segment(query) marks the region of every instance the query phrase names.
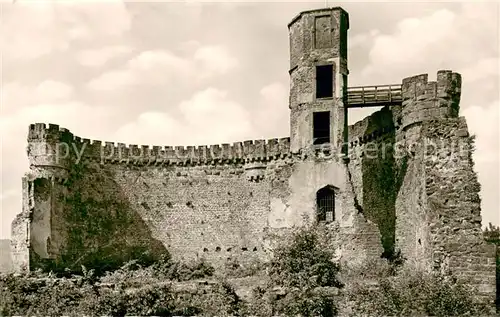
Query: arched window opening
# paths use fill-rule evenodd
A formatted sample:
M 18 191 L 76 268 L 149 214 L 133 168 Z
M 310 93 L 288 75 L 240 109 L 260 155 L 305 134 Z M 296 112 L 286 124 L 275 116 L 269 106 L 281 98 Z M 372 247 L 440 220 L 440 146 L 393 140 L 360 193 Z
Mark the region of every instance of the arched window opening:
M 333 186 L 327 186 L 317 191 L 316 197 L 317 217 L 319 222 L 331 222 L 335 220 L 335 192 Z

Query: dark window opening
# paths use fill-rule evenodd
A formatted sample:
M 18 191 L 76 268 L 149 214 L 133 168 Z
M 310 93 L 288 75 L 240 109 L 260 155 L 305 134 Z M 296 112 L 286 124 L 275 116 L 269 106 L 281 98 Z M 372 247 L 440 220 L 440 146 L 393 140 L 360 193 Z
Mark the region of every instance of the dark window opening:
M 324 144 L 330 142 L 330 111 L 324 112 L 317 112 L 313 113 L 313 144 Z
M 316 98 L 322 98 L 333 97 L 333 65 L 323 65 L 319 66 L 316 66 Z
M 316 195 L 317 213 L 317 218 L 319 222 L 331 222 L 335 220 L 335 194 L 334 190 L 330 185 L 319 190 Z

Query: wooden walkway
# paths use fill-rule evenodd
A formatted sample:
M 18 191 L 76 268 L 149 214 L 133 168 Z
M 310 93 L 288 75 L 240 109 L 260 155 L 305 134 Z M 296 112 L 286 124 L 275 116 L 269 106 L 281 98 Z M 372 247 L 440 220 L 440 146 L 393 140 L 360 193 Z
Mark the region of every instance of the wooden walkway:
M 348 108 L 356 108 L 371 107 L 382 106 L 401 105 L 402 100 L 401 89 L 401 84 L 396 84 L 392 85 L 365 86 L 351 87 L 347 87 L 347 98 Z

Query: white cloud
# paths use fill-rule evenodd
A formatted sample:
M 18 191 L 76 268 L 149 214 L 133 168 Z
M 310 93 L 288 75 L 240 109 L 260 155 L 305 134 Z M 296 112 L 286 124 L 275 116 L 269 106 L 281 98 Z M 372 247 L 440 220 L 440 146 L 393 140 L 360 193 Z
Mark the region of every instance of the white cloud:
M 98 91 L 112 91 L 117 88 L 123 87 L 127 87 L 133 85 L 137 83 L 139 79 L 131 72 L 123 70 L 113 70 L 105 73 L 91 80 L 87 85 L 91 89 Z
M 175 55 L 169 51 L 163 50 L 157 50 L 155 51 L 148 51 L 142 52 L 128 62 L 128 65 L 131 70 L 146 71 L 152 71 L 157 70 L 157 67 L 163 67 L 170 68 L 176 71 L 180 70 L 185 69 L 189 66 L 188 62 L 184 59 Z
M 475 169 L 478 174 L 478 178 L 481 185 L 481 194 L 482 202 L 481 202 L 483 221 L 482 225 L 486 225 L 490 222 L 498 225 L 500 222 L 500 198 L 498 194 L 500 190 L 500 146 L 499 142 L 500 134 L 500 104 L 498 100 L 485 107 L 471 106 L 463 111 L 463 115 L 466 117 L 470 132 L 476 136 L 476 151 L 473 156 L 475 164 Z
M 370 45 L 371 47 L 373 41 L 377 35 L 379 35 L 380 31 L 376 29 L 373 29 L 366 33 L 359 33 L 351 37 L 349 37 L 348 42 L 348 46 L 349 50 L 357 48 L 357 47 Z
M 181 49 L 187 49 L 199 46 L 195 51 L 192 56 L 179 56 L 168 50 L 157 50 L 143 51 L 128 61 L 123 68 L 112 70 L 92 79 L 88 84 L 88 88 L 96 90 L 111 90 L 128 87 L 135 84 L 139 84 L 166 85 L 170 82 L 195 84 L 202 80 L 206 80 L 218 75 L 226 74 L 238 66 L 238 60 L 234 57 L 222 46 L 200 46 L 195 42 L 188 43 L 190 44 L 183 43 Z
M 138 84 L 165 84 L 167 80 L 187 78 L 187 75 L 193 71 L 192 66 L 187 60 L 177 56 L 170 52 L 165 50 L 156 50 L 154 51 L 146 51 L 142 52 L 127 62 L 124 68 L 112 70 L 104 73 L 97 77 L 92 79 L 88 84 L 89 88 L 95 90 L 106 90 L 111 91 L 118 88 L 126 88 Z
M 486 57 L 488 58 L 477 59 L 476 63 L 468 65 L 462 69 L 458 69 L 463 78 L 463 83 L 473 82 L 499 76 L 500 65 L 500 61 L 498 57 Z
M 262 134 L 262 138 L 284 137 L 289 135 L 289 127 L 288 89 L 281 82 L 274 82 L 263 87 L 260 91 L 260 104 L 253 114 L 257 132 Z
M 123 2 L 106 3 L 88 3 L 37 1 L 18 1 L 14 3 L 2 4 L 3 13 L 0 31 L 0 46 L 5 58 L 10 61 L 19 60 L 31 60 L 48 54 L 67 50 L 71 41 L 95 39 L 101 37 L 119 36 L 130 28 L 130 17 Z
M 457 17 L 453 12 L 444 9 L 435 12 L 431 15 L 419 18 L 410 18 L 402 20 L 396 27 L 396 31 L 392 34 L 381 34 L 375 33 L 374 43 L 369 53 L 370 63 L 363 71 L 363 76 L 372 76 L 377 75 L 383 72 L 400 77 L 410 76 L 416 73 L 420 73 L 424 70 L 426 71 L 440 61 L 441 57 L 443 43 L 449 43 L 450 39 L 455 36 L 456 24 Z
M 498 28 L 494 28 L 498 23 L 497 5 L 493 3 L 483 4 L 463 3 L 461 9 L 455 12 L 446 9 L 442 9 L 426 16 L 407 18 L 399 22 L 393 33 L 379 33 L 358 35 L 359 39 L 370 38 L 374 41 L 369 53 L 369 62 L 360 75 L 365 78 L 372 78 L 378 81 L 388 81 L 424 73 L 435 74 L 438 69 L 451 69 L 455 71 L 459 68 L 479 67 L 487 73 L 491 73 L 488 67 L 495 66 L 498 53 Z M 496 39 L 491 39 L 496 33 Z M 481 60 L 483 64 L 477 64 Z
M 208 88 L 195 94 L 188 100 L 181 102 L 176 109 L 172 109 L 161 112 L 147 112 L 140 115 L 136 120 L 121 127 L 115 134 L 115 139 L 137 144 L 170 145 L 176 145 L 180 144 L 191 145 L 216 144 L 243 140 L 251 135 L 253 128 L 250 122 L 250 114 L 239 104 L 229 99 L 227 92 L 212 88 Z M 172 113 L 176 111 L 180 113 L 182 117 L 174 117 Z
M 200 63 L 200 68 L 205 72 L 203 75 L 205 77 L 209 77 L 215 74 L 224 74 L 236 67 L 237 67 L 239 63 L 237 59 L 231 55 L 225 47 L 221 46 L 205 46 L 199 48 L 194 54 L 194 60 Z
M 73 39 L 91 39 L 95 36 L 118 36 L 129 30 L 131 26 L 131 17 L 127 10 L 124 2 L 120 1 L 94 2 L 87 2 L 61 1 L 54 5 L 54 9 L 61 16 L 63 21 L 71 26 L 69 31 Z
M 191 40 L 184 42 L 180 43 L 178 47 L 180 51 L 181 51 L 188 54 L 193 54 L 201 45 L 201 43 L 195 40 Z
M 500 104 L 498 100 L 489 105 L 483 106 L 474 105 L 466 108 L 461 113 L 466 117 L 470 133 L 476 135 L 476 148 L 475 159 L 476 163 L 480 164 L 483 162 L 498 162 L 500 148 L 499 144 L 500 128 L 499 116 L 500 108 Z
M 76 57 L 79 63 L 85 66 L 94 67 L 98 67 L 102 66 L 112 59 L 119 56 L 129 53 L 132 49 L 127 46 L 110 46 L 98 49 L 93 49 L 83 50 L 77 53 Z
M 11 190 L 2 191 L 0 194 L 0 201 L 1 201 L 10 197 L 18 195 L 18 191 L 17 191 L 13 189 L 9 189 Z
M 49 53 L 54 51 L 67 49 L 68 45 L 64 37 L 64 32 L 56 27 L 55 19 L 56 21 L 55 13 L 50 6 L 38 2 L 29 4 L 19 3 L 14 5 L 4 4 L 2 6 L 4 10 L 1 23 L 0 36 L 0 46 L 3 53 L 10 59 L 32 59 Z
M 62 100 L 67 99 L 72 95 L 73 91 L 73 87 L 67 84 L 61 82 L 50 80 L 46 80 L 38 85 L 35 89 L 34 93 L 38 101 L 58 101 Z
M 18 82 L 12 82 L 5 84 L 0 92 L 2 96 L 2 113 L 4 116 L 8 115 L 25 107 L 31 106 L 42 103 L 49 103 L 66 101 L 73 97 L 74 88 L 68 84 L 52 80 L 46 80 L 35 86 L 27 86 L 23 85 Z

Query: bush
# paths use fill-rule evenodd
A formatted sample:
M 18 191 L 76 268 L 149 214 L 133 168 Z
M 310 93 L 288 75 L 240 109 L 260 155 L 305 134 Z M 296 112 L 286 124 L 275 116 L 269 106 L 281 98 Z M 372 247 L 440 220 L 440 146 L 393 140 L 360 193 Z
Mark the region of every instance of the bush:
M 269 274 L 271 279 L 271 283 L 275 286 L 288 287 L 297 287 L 303 289 L 309 289 L 319 287 L 340 287 L 343 285 L 337 280 L 337 275 L 339 271 L 339 265 L 333 261 L 333 253 L 322 239 L 316 230 L 318 228 L 314 226 L 309 228 L 302 228 L 296 231 L 292 236 L 289 244 L 282 245 L 274 251 L 274 255 L 269 264 Z
M 85 300 L 86 295 L 92 293 L 92 286 L 83 282 L 83 279 L 76 279 L 44 277 L 36 278 L 25 276 L 3 275 L 0 278 L 0 315 L 4 316 L 15 315 L 70 315 L 79 305 L 81 301 Z
M 485 305 L 475 301 L 473 291 L 469 289 L 463 284 L 457 281 L 451 276 L 444 276 L 436 274 L 413 271 L 407 269 L 394 276 L 380 278 L 375 285 L 359 284 L 350 286 L 349 295 L 354 304 L 353 309 L 354 315 L 370 315 L 411 316 L 481 316 L 489 313 L 490 309 Z
M 148 282 L 155 283 L 162 280 L 181 281 L 185 281 L 204 278 L 213 276 L 215 270 L 212 266 L 201 260 L 188 265 L 184 263 L 170 261 L 170 258 L 166 258 L 160 260 L 149 266 L 143 268 L 137 261 L 131 261 L 127 263 L 118 270 L 107 272 L 100 280 L 102 283 L 115 284 L 121 283 L 125 287 L 134 287 L 139 285 L 143 285 Z
M 11 274 L 0 276 L 0 316 L 11 315 L 65 315 L 69 316 L 96 315 L 120 316 L 127 315 L 185 316 L 202 315 L 233 315 L 238 313 L 240 302 L 233 289 L 227 283 L 216 283 L 201 285 L 193 289 L 192 284 L 179 282 L 211 276 L 215 269 L 202 261 L 189 265 L 173 262 L 168 258 L 144 268 L 136 261 L 131 261 L 118 270 L 108 273 L 104 276 L 97 276 L 93 270 L 81 269 L 82 275 L 66 277 L 57 277 L 54 273 L 32 272 L 25 275 Z
M 267 272 L 269 276 L 269 281 L 265 288 L 254 288 L 253 299 L 247 306 L 246 314 L 261 316 L 273 316 L 277 315 L 296 316 L 334 316 L 338 312 L 335 304 L 333 288 L 339 288 L 343 286 L 337 278 L 339 267 L 337 263 L 333 262 L 333 254 L 320 234 L 317 227 L 300 228 L 293 233 L 288 243 L 283 244 L 274 250 L 273 258 L 267 266 Z
M 253 259 L 242 264 L 237 258 L 232 258 L 225 263 L 223 273 L 226 278 L 240 278 L 258 275 L 260 273 L 265 269 L 265 264 L 257 259 Z

